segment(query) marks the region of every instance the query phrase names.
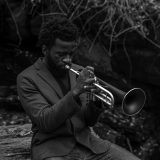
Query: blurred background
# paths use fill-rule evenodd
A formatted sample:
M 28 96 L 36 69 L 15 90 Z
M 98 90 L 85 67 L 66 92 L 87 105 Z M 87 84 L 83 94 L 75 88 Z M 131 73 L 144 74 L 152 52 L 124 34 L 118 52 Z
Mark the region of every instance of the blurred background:
M 94 134 L 104 139 L 107 139 L 115 143 L 124 147 L 139 157 L 143 160 L 160 160 L 160 80 L 160 4 L 159 0 L 1 0 L 0 3 L 0 90 L 0 128 L 1 138 L 6 140 L 12 132 L 12 138 L 31 136 L 31 132 L 25 129 L 19 129 L 20 126 L 27 125 L 31 123 L 28 117 L 24 112 L 19 101 L 16 88 L 16 78 L 19 73 L 27 67 L 33 64 L 38 58 L 42 56 L 41 51 L 37 44 L 38 35 L 41 24 L 47 17 L 52 16 L 65 15 L 78 26 L 81 37 L 81 42 L 74 57 L 73 62 L 83 66 L 90 65 L 95 67 L 96 76 L 124 91 L 127 91 L 134 87 L 140 87 L 145 91 L 147 96 L 146 103 L 143 109 L 139 114 L 132 117 L 127 116 L 122 113 L 119 107 L 112 109 L 108 109 L 101 117 L 98 123 L 93 129 Z M 24 153 L 26 160 L 29 156 L 28 151 Z M 19 149 L 19 154 L 23 153 L 24 150 Z M 8 158 L 13 156 L 18 154 L 12 153 Z M 0 146 L 3 144 L 1 141 Z

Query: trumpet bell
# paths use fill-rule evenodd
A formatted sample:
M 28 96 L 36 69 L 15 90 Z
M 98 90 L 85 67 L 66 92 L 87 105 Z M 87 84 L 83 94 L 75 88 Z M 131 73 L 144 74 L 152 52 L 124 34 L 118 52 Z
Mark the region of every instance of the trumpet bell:
M 129 116 L 132 116 L 139 113 L 143 107 L 145 103 L 146 99 L 146 97 L 145 93 L 142 89 L 138 88 L 134 88 L 132 89 L 124 95 L 124 97 L 122 103 L 122 109 L 125 114 Z

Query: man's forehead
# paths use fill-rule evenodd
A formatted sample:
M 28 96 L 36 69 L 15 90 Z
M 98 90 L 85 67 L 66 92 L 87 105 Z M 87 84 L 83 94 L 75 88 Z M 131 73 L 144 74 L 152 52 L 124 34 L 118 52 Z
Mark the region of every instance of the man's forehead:
M 55 44 L 56 46 L 66 49 L 71 48 L 69 49 L 73 49 L 77 48 L 79 43 L 78 44 L 78 40 L 76 41 L 77 40 L 73 41 L 65 41 L 60 39 L 56 39 Z

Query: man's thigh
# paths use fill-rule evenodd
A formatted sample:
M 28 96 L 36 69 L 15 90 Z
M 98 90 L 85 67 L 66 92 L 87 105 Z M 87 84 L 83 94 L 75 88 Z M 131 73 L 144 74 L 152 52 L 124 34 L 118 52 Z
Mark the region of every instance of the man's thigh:
M 47 160 L 140 160 L 140 159 L 125 149 L 115 144 L 111 143 L 110 142 L 106 141 L 107 145 L 109 143 L 110 145 L 109 150 L 105 152 L 100 154 L 95 154 L 88 149 L 79 145 L 78 145 L 67 155 L 63 157 L 55 157 L 44 159 Z
M 111 143 L 109 152 L 110 156 L 111 154 L 112 160 L 140 160 L 140 159 L 130 152 L 123 148 L 115 144 Z
M 43 160 L 65 160 L 64 157 L 52 157 L 50 158 L 46 158 Z

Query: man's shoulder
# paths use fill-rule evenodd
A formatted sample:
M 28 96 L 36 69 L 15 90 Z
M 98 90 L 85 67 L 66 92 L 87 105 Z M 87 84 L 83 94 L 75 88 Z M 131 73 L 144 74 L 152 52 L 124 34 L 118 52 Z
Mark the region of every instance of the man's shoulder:
M 21 72 L 17 75 L 17 82 L 21 82 L 22 81 L 25 79 L 31 80 L 35 78 L 36 72 L 35 74 L 35 69 L 34 65 L 32 65 L 28 67 Z
M 35 62 L 34 64 L 33 62 L 33 64 L 29 66 L 17 75 L 19 76 L 17 77 L 34 77 L 36 73 L 36 70 L 39 69 L 42 64 L 41 60 L 42 61 L 41 57 L 40 59 L 39 57 Z
M 34 69 L 33 65 L 32 65 L 28 67 L 18 74 L 18 76 L 25 76 L 23 77 L 27 76 L 30 76 L 32 73 L 33 75 Z

